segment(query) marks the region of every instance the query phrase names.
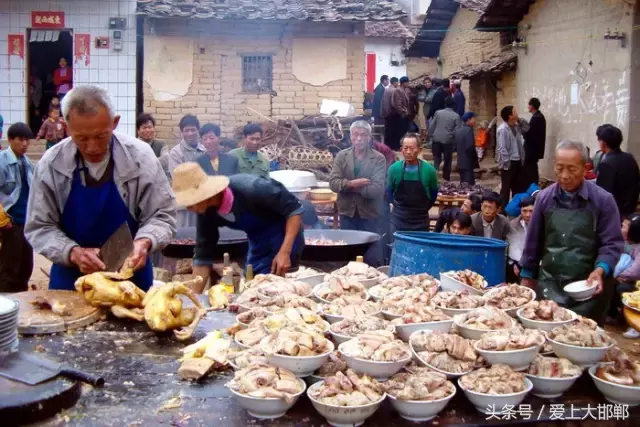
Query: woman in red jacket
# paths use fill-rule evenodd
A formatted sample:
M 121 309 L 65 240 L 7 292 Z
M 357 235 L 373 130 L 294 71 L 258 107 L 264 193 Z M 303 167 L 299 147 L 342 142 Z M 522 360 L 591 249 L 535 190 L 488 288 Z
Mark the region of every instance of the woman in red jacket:
M 56 86 L 56 92 L 60 99 L 60 100 L 71 90 L 72 86 L 72 68 L 68 66 L 66 58 L 62 57 L 59 61 L 59 68 L 54 71 L 53 78 L 54 85 Z

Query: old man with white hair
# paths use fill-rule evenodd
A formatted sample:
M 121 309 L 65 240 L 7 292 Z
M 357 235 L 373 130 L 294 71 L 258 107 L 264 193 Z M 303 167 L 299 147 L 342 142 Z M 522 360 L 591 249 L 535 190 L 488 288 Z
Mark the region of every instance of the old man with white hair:
M 524 251 L 520 261 L 522 284 L 534 289 L 540 299 L 549 299 L 582 315 L 593 319 L 600 323 L 604 321 L 614 289 L 614 283 L 609 279 L 623 250 L 624 243 L 620 226 L 620 216 L 613 196 L 593 183 L 585 180 L 586 166 L 588 156 L 586 146 L 579 142 L 561 141 L 556 148 L 554 166 L 557 182 L 539 193 L 536 200 L 533 213 L 527 230 Z M 596 296 L 585 301 L 574 300 L 563 289 L 567 284 L 586 279 L 589 285 L 596 287 Z
M 105 270 L 106 266 L 100 256 L 100 248 L 123 223 L 127 224 L 134 239 L 134 248 L 124 264 L 136 271 L 132 281 L 146 291 L 153 283 L 153 270 L 148 254 L 168 244 L 175 234 L 175 200 L 163 169 L 149 145 L 115 130 L 119 122 L 108 93 L 97 86 L 76 86 L 63 98 L 62 112 L 71 136 L 46 152 L 35 169 L 28 205 L 25 234 L 33 249 L 52 261 L 49 289 L 73 290 L 76 279 L 83 275 Z
M 340 219 L 340 228 L 344 230 L 354 230 L 378 233 L 380 229 L 381 216 L 383 209 L 386 174 L 386 160 L 384 156 L 372 148 L 371 139 L 371 127 L 368 122 L 360 120 L 353 123 L 350 129 L 351 147 L 339 152 L 334 161 L 332 170 L 329 180 L 331 190 L 338 194 L 337 202 Z M 368 264 L 374 265 L 379 264 L 382 256 L 380 244 L 364 255 Z

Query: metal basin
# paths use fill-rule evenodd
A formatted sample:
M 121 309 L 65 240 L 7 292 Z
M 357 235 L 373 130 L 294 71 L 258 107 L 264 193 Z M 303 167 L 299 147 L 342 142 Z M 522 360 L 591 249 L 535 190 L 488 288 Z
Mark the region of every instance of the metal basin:
M 248 248 L 248 240 L 246 234 L 242 231 L 233 229 L 226 227 L 219 228 L 220 237 L 214 253 L 215 259 L 222 258 L 224 253 L 229 253 L 231 258 L 245 258 Z M 170 244 L 162 250 L 162 254 L 166 257 L 182 259 L 187 258 L 192 258 L 194 254 L 195 244 Z M 176 239 L 196 239 L 196 227 L 179 228 L 176 233 Z
M 346 242 L 346 245 L 306 245 L 302 255 L 302 260 L 311 261 L 328 262 L 349 261 L 354 260 L 358 256 L 363 256 L 370 247 L 381 239 L 380 235 L 369 232 L 349 230 L 304 230 L 305 239 L 326 239 L 336 241 L 342 240 Z

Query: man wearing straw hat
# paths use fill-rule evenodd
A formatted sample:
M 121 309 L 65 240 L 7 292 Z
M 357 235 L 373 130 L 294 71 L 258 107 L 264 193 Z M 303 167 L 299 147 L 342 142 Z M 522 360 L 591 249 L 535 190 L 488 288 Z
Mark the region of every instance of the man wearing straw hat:
M 197 163 L 188 162 L 178 166 L 173 172 L 173 190 L 178 204 L 198 214 L 193 274 L 204 278 L 202 285 L 193 291 L 201 292 L 209 277 L 214 260 L 214 251 L 219 239 L 218 228 L 226 226 L 230 228 L 244 231 L 247 235 L 249 243 L 247 263 L 252 265 L 255 273 L 265 274 L 272 273 L 282 276 L 293 266 L 298 266 L 304 247 L 304 238 L 301 215 L 304 210 L 298 199 L 279 182 L 247 174 L 239 174 L 228 177 L 224 176 L 208 176 Z

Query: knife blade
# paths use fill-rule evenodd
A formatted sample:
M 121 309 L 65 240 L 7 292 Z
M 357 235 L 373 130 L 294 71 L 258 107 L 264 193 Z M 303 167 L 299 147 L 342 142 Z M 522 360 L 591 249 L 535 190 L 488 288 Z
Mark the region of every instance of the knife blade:
M 113 272 L 117 272 L 123 265 L 128 256 L 130 255 L 134 247 L 133 238 L 126 220 L 117 229 L 100 248 L 100 256 L 106 267 L 106 271 Z

